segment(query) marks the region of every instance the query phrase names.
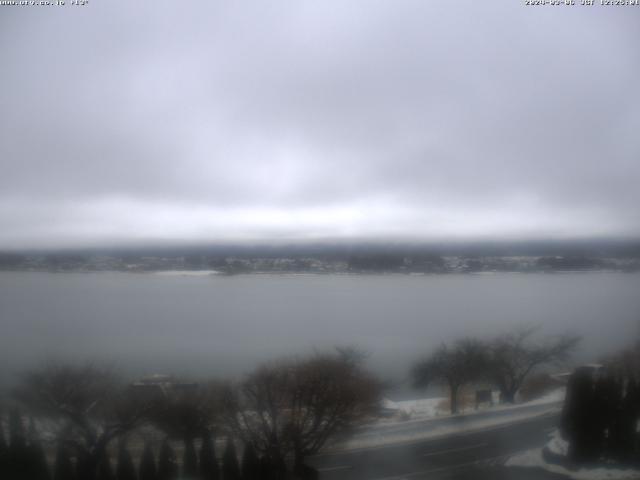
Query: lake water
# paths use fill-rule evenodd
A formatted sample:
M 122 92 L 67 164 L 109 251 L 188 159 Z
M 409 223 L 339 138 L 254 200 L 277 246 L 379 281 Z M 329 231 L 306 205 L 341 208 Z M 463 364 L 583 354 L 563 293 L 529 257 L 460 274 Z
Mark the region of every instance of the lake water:
M 247 371 L 259 361 L 285 354 L 301 353 L 353 343 L 370 352 L 369 366 L 386 378 L 403 380 L 412 361 L 441 343 L 463 335 L 486 337 L 519 324 L 536 323 L 546 335 L 573 331 L 585 336 L 577 360 L 591 362 L 603 353 L 636 341 L 640 332 L 640 274 L 609 273 L 546 274 L 329 276 L 299 275 L 198 276 L 114 273 L 4 273 L 0 273 L 0 359 L 4 384 L 11 381 L 13 373 L 43 361 L 63 359 L 107 361 L 134 375 L 160 372 L 177 374 L 231 376 Z

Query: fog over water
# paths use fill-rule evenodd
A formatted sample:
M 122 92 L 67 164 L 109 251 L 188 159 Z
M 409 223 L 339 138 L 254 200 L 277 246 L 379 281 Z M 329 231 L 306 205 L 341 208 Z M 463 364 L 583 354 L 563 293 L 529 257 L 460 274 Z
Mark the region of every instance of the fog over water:
M 408 365 L 422 352 L 462 335 L 488 336 L 518 324 L 538 323 L 546 335 L 572 331 L 585 336 L 576 361 L 592 361 L 602 354 L 637 340 L 640 330 L 640 275 L 615 273 L 447 275 L 410 276 L 400 275 L 262 275 L 197 277 L 118 273 L 4 273 L 0 273 L 0 318 L 4 319 L 0 345 L 0 361 L 7 367 L 3 383 L 12 381 L 12 374 L 49 358 L 109 361 L 131 375 L 162 372 L 179 374 L 229 376 L 241 374 L 267 358 L 354 343 L 370 352 L 369 366 L 386 378 L 400 381 L 406 377 Z

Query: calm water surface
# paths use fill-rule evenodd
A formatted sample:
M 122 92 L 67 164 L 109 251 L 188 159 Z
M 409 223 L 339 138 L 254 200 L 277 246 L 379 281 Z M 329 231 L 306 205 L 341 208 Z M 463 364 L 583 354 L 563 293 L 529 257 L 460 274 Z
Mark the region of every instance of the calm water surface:
M 199 277 L 117 273 L 0 273 L 0 362 L 4 365 L 2 382 L 10 381 L 12 372 L 52 358 L 107 360 L 135 375 L 153 372 L 235 375 L 245 371 L 261 360 L 280 355 L 326 348 L 338 344 L 356 344 L 370 352 L 370 366 L 388 378 L 402 379 L 413 359 L 437 345 L 461 335 L 487 336 L 518 324 L 538 323 L 548 335 L 572 330 L 585 336 L 578 358 L 591 361 L 604 352 L 636 340 L 640 331 L 640 275 L 612 273 L 453 275 L 415 276 L 287 276 L 267 275 Z

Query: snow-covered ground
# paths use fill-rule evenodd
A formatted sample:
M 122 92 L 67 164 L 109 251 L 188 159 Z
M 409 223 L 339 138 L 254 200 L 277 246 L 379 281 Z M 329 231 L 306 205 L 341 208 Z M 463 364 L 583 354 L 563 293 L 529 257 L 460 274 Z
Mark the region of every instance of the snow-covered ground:
M 543 448 L 536 448 L 521 452 L 511 457 L 505 462 L 505 466 L 524 468 L 533 468 L 542 469 L 548 472 L 564 475 L 575 480 L 623 480 L 640 479 L 640 470 L 631 468 L 627 469 L 615 468 L 583 468 L 575 470 L 570 470 L 560 465 L 549 463 L 545 460 L 542 452 Z M 560 455 L 567 455 L 568 443 L 561 438 L 558 429 L 550 434 L 550 439 L 546 447 L 553 453 Z
M 383 402 L 383 407 L 389 411 L 396 412 L 394 416 L 406 417 L 404 418 L 427 417 L 434 417 L 443 414 L 441 406 L 447 399 L 440 397 L 433 398 L 419 399 L 395 402 L 386 398 Z
M 379 421 L 380 424 L 386 424 L 407 423 L 413 421 L 422 421 L 426 419 L 437 417 L 450 417 L 448 401 L 447 397 L 436 397 L 434 398 L 417 399 L 395 402 L 385 398 L 382 406 L 390 412 L 395 412 L 393 416 Z M 499 404 L 498 399 L 499 393 L 494 391 L 494 406 L 483 405 L 480 409 L 476 410 L 474 405 L 461 410 L 461 414 L 469 415 L 477 413 L 490 412 L 494 412 L 506 410 L 517 409 L 527 406 L 542 405 L 563 402 L 565 394 L 565 388 L 558 388 L 534 400 L 517 404 Z

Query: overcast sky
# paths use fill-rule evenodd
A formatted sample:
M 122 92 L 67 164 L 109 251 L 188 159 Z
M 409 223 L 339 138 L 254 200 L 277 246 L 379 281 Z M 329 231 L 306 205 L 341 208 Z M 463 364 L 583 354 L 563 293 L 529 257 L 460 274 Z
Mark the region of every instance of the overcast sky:
M 91 0 L 85 7 L 71 5 L 63 6 L 0 6 L 0 248 L 78 246 L 177 241 L 211 242 L 313 239 L 444 239 L 640 237 L 640 91 L 640 7 L 528 7 L 516 0 L 443 2 L 423 0 L 157 1 Z

